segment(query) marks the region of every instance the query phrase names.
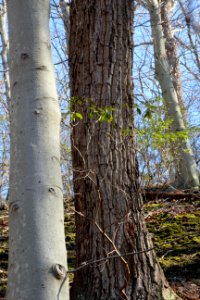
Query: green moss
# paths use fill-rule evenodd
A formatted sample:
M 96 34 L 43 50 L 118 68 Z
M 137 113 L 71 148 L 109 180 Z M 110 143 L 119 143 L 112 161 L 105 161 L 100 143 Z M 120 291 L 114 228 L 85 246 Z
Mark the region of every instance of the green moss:
M 154 203 L 156 202 L 152 203 L 153 202 L 149 203 L 146 205 L 145 206 L 145 210 L 148 211 L 146 212 L 151 211 L 155 209 L 158 209 L 163 207 L 163 203 L 162 202 L 158 202 Z
M 193 213 L 189 213 L 179 214 L 175 216 L 175 217 L 177 221 L 178 222 L 187 223 L 189 222 L 193 224 L 200 224 L 200 220 L 196 217 L 200 216 L 199 212 L 195 212 Z
M 66 222 L 65 224 L 65 228 L 67 232 L 74 233 L 75 231 L 75 225 L 73 221 L 69 221 L 71 222 Z
M 147 220 L 147 225 L 149 230 L 153 235 L 154 244 L 162 266 L 166 272 L 173 270 L 174 273 L 175 269 L 179 270 L 184 267 L 189 266 L 188 270 L 194 273 L 196 269 L 193 269 L 195 260 L 195 264 L 200 263 L 199 255 L 200 251 L 200 211 L 196 210 L 190 212 L 186 212 L 190 209 L 187 210 L 188 202 L 184 211 L 180 209 L 174 212 L 170 209 L 167 209 L 167 205 L 161 209 L 155 210 L 155 207 L 158 207 L 156 202 L 156 206 L 152 205 L 152 204 L 145 206 L 145 210 L 149 212 L 151 211 Z
M 182 256 L 178 258 L 180 259 L 171 259 L 167 264 L 167 261 L 161 261 L 161 266 L 162 266 L 164 270 L 166 275 L 169 277 L 185 277 L 190 279 L 193 278 L 200 278 L 200 257 L 196 257 L 196 259 L 193 257 L 189 256 L 189 257 Z
M 0 249 L 0 262 L 3 260 L 8 260 L 8 250 L 6 249 L 7 250 L 3 249 Z
M 68 250 L 68 267 L 69 271 L 74 269 L 75 267 L 75 251 Z M 69 282 L 72 282 L 74 277 L 74 273 L 69 273 Z
M 200 248 L 200 237 L 194 237 L 193 236 L 192 241 L 198 244 Z
M 66 233 L 65 236 L 65 241 L 68 242 L 74 242 L 75 240 L 75 233 Z
M 6 286 L 8 285 L 2 284 L 0 286 L 0 297 L 5 297 L 6 293 Z
M 0 277 L 2 281 L 2 273 L 6 271 L 8 267 L 8 249 L 6 249 L 2 248 L 1 250 L 0 248 Z
M 0 268 L 0 297 L 4 297 L 6 292 L 7 280 L 7 271 L 4 270 Z
M 75 248 L 75 225 L 74 214 L 67 214 L 66 212 L 65 217 L 64 223 L 65 225 L 65 236 L 66 246 L 68 250 L 67 252 L 68 258 L 68 267 L 69 271 L 75 268 L 75 250 L 71 248 Z M 69 282 L 72 282 L 74 277 L 74 273 L 69 273 Z
M 65 239 L 67 243 L 75 242 L 75 224 L 74 215 L 70 214 L 65 214 L 64 227 L 65 225 Z

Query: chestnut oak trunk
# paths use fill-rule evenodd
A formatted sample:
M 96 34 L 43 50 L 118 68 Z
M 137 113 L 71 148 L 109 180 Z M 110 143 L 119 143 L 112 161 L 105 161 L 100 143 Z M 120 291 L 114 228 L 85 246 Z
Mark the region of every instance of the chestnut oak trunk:
M 76 261 L 77 267 L 83 266 L 76 271 L 70 299 L 74 300 L 163 299 L 176 299 L 176 296 L 169 287 L 157 261 L 152 246 L 145 224 L 141 199 L 138 190 L 138 179 L 137 166 L 134 147 L 133 124 L 133 108 L 132 63 L 133 47 L 132 34 L 133 0 L 110 0 L 104 1 L 84 0 L 76 0 L 71 2 L 70 21 L 70 39 L 69 50 L 71 93 L 71 106 L 73 119 L 72 146 L 74 181 L 74 191 L 76 215 Z
M 60 114 L 56 90 L 51 53 L 49 30 L 49 0 L 7 0 L 8 13 L 10 52 L 9 60 L 11 87 L 11 155 L 10 178 L 9 215 L 10 234 L 9 239 L 9 260 L 8 281 L 7 300 L 69 300 L 67 284 L 64 280 L 66 273 L 66 255 L 64 230 L 62 185 L 60 167 L 60 149 L 59 134 Z

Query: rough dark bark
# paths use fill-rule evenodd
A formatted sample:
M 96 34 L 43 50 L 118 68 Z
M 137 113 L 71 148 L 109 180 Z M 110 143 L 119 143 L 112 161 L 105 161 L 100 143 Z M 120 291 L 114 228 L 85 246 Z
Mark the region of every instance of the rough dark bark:
M 133 0 L 121 0 L 89 1 L 75 0 L 71 5 L 69 54 L 70 60 L 71 100 L 72 112 L 78 112 L 82 114 L 83 120 L 76 119 L 73 124 L 72 145 L 76 218 L 76 230 L 77 266 L 90 260 L 96 260 L 106 256 L 117 255 L 131 252 L 144 251 L 135 255 L 114 258 L 88 266 L 76 272 L 71 295 L 71 300 L 142 299 L 177 299 L 167 284 L 153 251 L 147 251 L 153 247 L 146 229 L 142 208 L 142 202 L 138 191 L 137 170 L 134 147 L 133 128 L 133 96 L 132 92 L 133 88 L 131 79 L 133 47 L 132 36 Z M 113 108 L 112 114 L 113 118 L 112 122 L 102 122 L 98 120 L 99 108 L 105 111 L 108 106 Z

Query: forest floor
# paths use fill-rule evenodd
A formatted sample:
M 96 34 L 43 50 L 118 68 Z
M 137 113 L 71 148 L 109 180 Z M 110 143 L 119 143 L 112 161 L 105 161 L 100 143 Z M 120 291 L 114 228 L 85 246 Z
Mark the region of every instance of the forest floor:
M 160 193 L 156 190 L 152 191 L 146 190 L 144 194 L 147 199 L 155 199 L 149 202 L 145 201 L 144 210 L 148 228 L 153 238 L 155 249 L 159 258 L 160 263 L 164 270 L 166 276 L 172 287 L 181 298 L 185 300 L 196 300 L 200 299 L 200 197 L 199 193 L 194 194 L 188 193 L 182 193 L 181 197 L 176 192 L 164 193 Z M 8 243 L 8 213 L 7 209 L 1 209 L 0 212 L 0 300 L 4 300 L 7 280 Z M 73 208 L 69 201 L 66 201 L 65 218 L 66 242 L 68 250 L 68 259 L 69 269 L 73 269 L 75 264 L 75 229 Z

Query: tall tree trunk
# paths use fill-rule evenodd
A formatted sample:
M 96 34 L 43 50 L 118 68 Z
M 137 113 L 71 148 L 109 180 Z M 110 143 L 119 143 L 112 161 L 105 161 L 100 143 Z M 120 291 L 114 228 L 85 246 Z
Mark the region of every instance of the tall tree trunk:
M 196 61 L 196 65 L 200 72 L 200 61 L 199 52 L 196 45 L 195 40 L 192 33 L 191 26 L 195 30 L 197 34 L 200 34 L 200 25 L 195 23 L 194 22 L 192 15 L 192 11 L 189 12 L 191 4 L 192 4 L 190 0 L 189 1 L 189 3 L 187 3 L 187 9 L 184 8 L 184 5 L 182 0 L 177 0 L 180 6 L 180 8 L 184 16 L 186 25 L 187 27 L 187 33 L 191 49 L 191 51 L 193 54 Z
M 83 120 L 77 118 L 73 124 L 72 145 L 74 180 L 74 189 L 76 216 L 76 228 L 77 266 L 87 265 L 76 272 L 72 290 L 72 300 L 141 299 L 177 299 L 169 287 L 155 257 L 151 242 L 145 226 L 141 200 L 138 190 L 137 167 L 135 156 L 133 134 L 133 89 L 131 77 L 133 48 L 132 35 L 133 1 L 129 0 L 85 1 L 77 0 L 71 2 L 70 25 L 70 43 L 69 47 L 72 115 L 83 116 Z M 108 259 L 88 265 L 88 261 L 94 261 L 108 256 Z M 119 256 L 131 252 L 137 253 L 126 256 Z M 109 257 L 116 254 L 116 258 Z
M 5 133 L 1 132 L 1 139 L 2 137 L 1 146 L 1 166 L 5 165 L 3 166 L 5 167 L 1 168 L 0 174 L 1 178 L 1 183 L 0 194 L 6 187 L 6 191 L 8 187 L 7 184 L 7 177 L 6 175 L 8 171 L 9 166 L 8 160 L 8 156 L 9 156 L 7 148 L 9 141 L 9 131 L 8 126 L 9 118 L 10 96 L 10 81 L 9 77 L 8 56 L 8 51 L 9 47 L 7 27 L 7 11 L 6 0 L 2 0 L 1 2 L 0 9 L 0 31 L 1 49 L 0 56 L 1 58 L 2 68 L 1 72 L 3 73 L 3 91 L 4 97 L 2 94 L 1 97 L 1 101 L 0 101 L 4 111 L 3 113 L 1 108 L 1 114 L 4 113 L 5 115 L 4 132 Z M 9 191 L 8 189 L 6 199 L 8 199 Z
M 62 18 L 64 25 L 66 39 L 67 45 L 67 53 L 66 53 L 68 56 L 69 37 L 69 30 L 70 26 L 69 17 L 69 6 L 70 6 L 68 2 L 64 0 L 60 0 L 60 2 L 59 2 L 62 13 Z
M 177 42 L 174 36 L 170 18 L 171 12 L 172 11 L 174 7 L 172 3 L 170 3 L 175 1 L 169 0 L 167 1 L 161 1 L 161 17 L 163 32 L 163 36 L 165 40 L 165 44 L 166 54 L 174 87 L 176 91 L 178 99 L 178 100 L 184 120 L 185 125 L 187 125 L 187 115 L 183 97 L 181 78 L 181 73 L 179 59 L 177 44 Z
M 165 45 L 165 41 L 163 33 L 161 14 L 161 8 L 162 2 L 155 0 L 151 0 L 147 1 L 143 1 L 149 10 L 151 22 L 155 58 L 156 76 L 160 84 L 167 109 L 168 116 L 173 120 L 171 127 L 172 132 L 184 132 L 186 129 L 184 122 L 184 118 L 178 98 L 179 94 L 176 90 L 176 86 L 174 84 L 174 79 L 170 71 L 170 66 L 167 55 Z M 175 184 L 176 186 L 185 188 L 198 187 L 199 185 L 199 173 L 189 141 L 187 138 L 182 138 L 179 142 L 178 149 L 177 158 L 176 156 L 177 163 L 175 164 L 176 170 L 176 176 L 177 178 Z
M 3 0 L 1 5 L 2 5 L 1 9 L 0 20 L 0 35 L 2 46 L 1 55 L 3 70 L 3 76 L 5 87 L 5 91 L 4 93 L 6 98 L 7 104 L 7 110 L 9 110 L 10 100 L 10 84 L 8 68 L 8 48 L 9 50 L 8 43 L 9 45 L 8 40 L 6 25 L 6 21 L 7 11 L 6 2 L 7 1 Z
M 59 134 L 60 114 L 57 97 L 51 53 L 49 30 L 49 0 L 18 0 L 14 1 L 7 1 L 8 9 L 9 36 L 10 44 L 10 55 L 11 103 L 11 157 L 10 176 L 9 219 L 10 232 L 9 243 L 10 250 L 9 255 L 8 287 L 7 300 L 40 300 L 69 299 L 67 285 L 64 278 L 66 273 L 66 255 L 64 231 L 62 185 L 60 167 L 60 151 Z
M 161 21 L 163 32 L 163 36 L 165 41 L 165 45 L 166 55 L 170 70 L 170 74 L 172 78 L 173 85 L 177 95 L 178 101 L 183 118 L 184 124 L 187 128 L 188 123 L 187 122 L 187 113 L 183 98 L 183 95 L 181 79 L 181 73 L 179 59 L 178 51 L 177 42 L 174 36 L 170 18 L 172 10 L 175 8 L 174 1 L 172 0 L 164 1 L 160 0 L 161 4 Z M 175 183 L 178 187 L 182 181 L 182 179 L 180 183 L 179 170 L 179 159 L 177 159 L 177 147 L 174 147 L 174 143 L 169 146 L 171 146 L 168 154 L 169 158 L 171 155 L 173 162 L 171 168 L 170 180 Z M 166 120 L 168 117 L 168 113 L 166 109 Z

